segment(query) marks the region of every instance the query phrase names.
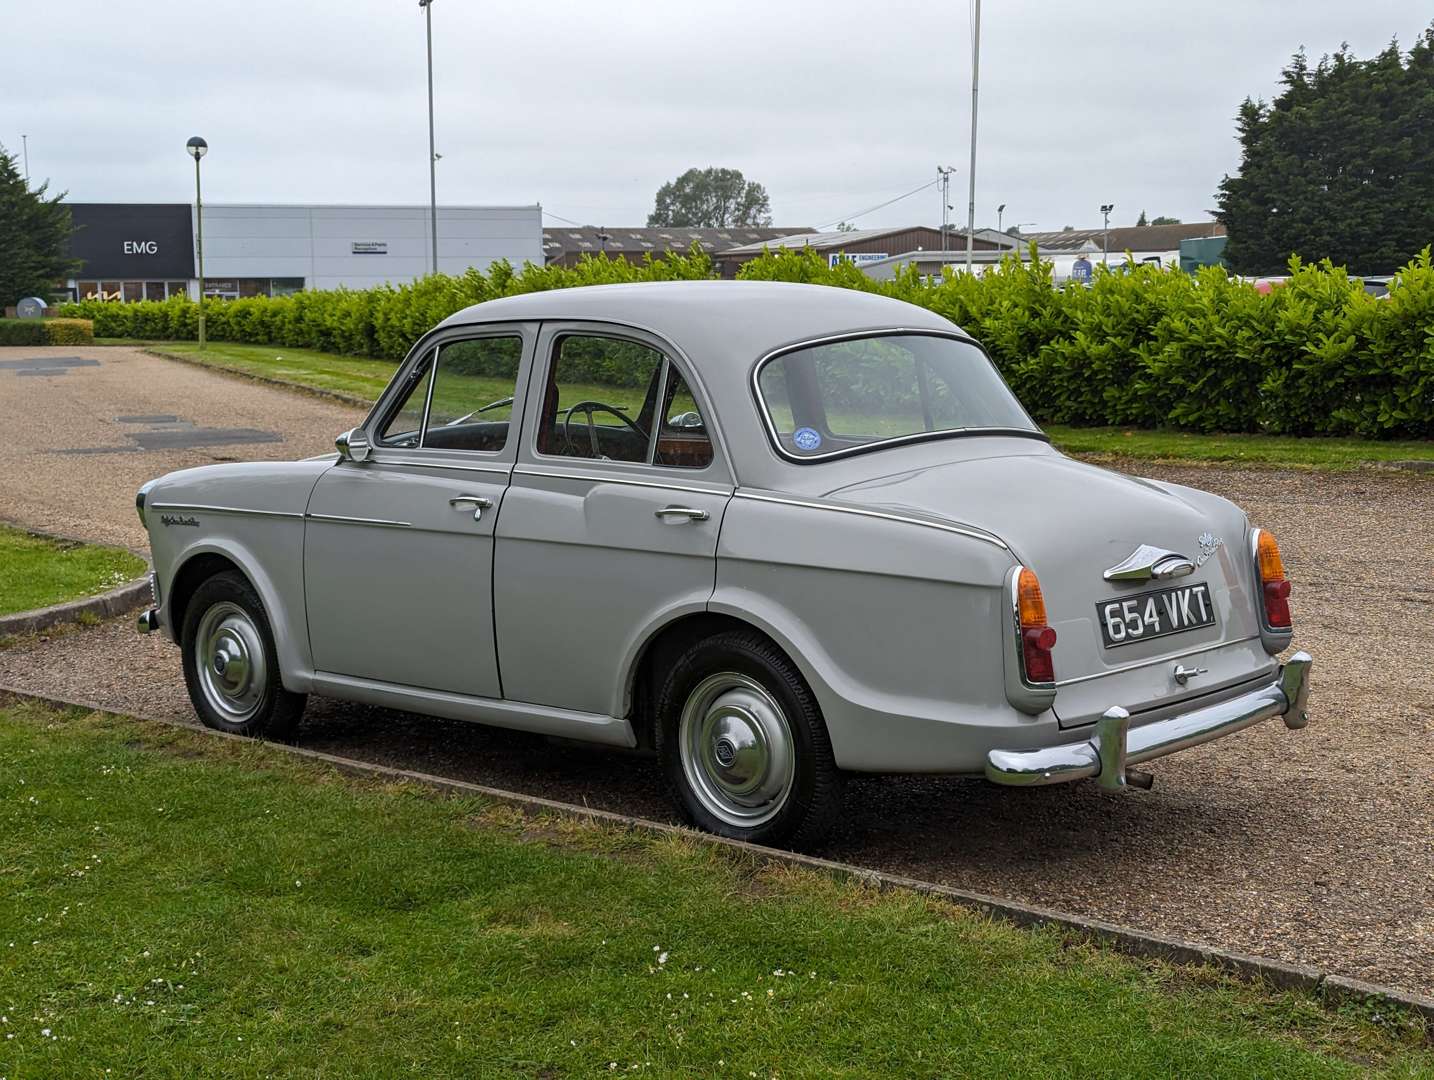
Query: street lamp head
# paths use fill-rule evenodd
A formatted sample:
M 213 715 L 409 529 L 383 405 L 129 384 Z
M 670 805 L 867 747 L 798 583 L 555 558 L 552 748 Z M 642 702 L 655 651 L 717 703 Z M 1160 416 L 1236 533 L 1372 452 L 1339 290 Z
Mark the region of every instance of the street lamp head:
M 421 9 L 426 8 L 431 4 L 432 0 L 418 0 L 418 5 Z
M 207 154 L 207 142 L 201 137 L 196 136 L 190 138 L 186 144 L 187 152 L 197 160 Z
M 1114 209 L 1114 204 L 1102 204 L 1100 208 L 1100 212 L 1105 213 L 1111 213 Z
M 1007 204 L 999 204 L 997 208 L 998 213 L 1003 213 L 1005 209 Z

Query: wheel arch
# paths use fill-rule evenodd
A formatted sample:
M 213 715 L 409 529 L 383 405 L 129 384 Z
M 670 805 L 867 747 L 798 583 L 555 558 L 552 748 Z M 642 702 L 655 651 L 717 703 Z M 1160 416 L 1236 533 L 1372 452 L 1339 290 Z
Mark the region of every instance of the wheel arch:
M 649 750 L 654 744 L 654 733 L 656 698 L 659 690 L 658 679 L 680 655 L 697 642 L 726 632 L 743 631 L 756 633 L 769 642 L 802 676 L 820 703 L 820 696 L 806 665 L 790 648 L 756 621 L 742 617 L 741 613 L 701 610 L 680 615 L 652 629 L 637 652 L 622 686 L 624 712 L 628 716 L 639 746 Z
M 291 691 L 307 692 L 311 669 L 306 623 L 301 596 L 297 604 L 288 603 L 272 579 L 249 550 L 240 543 L 215 539 L 196 544 L 181 554 L 166 591 L 165 620 L 173 641 L 180 643 L 189 603 L 200 584 L 217 574 L 232 570 L 240 574 L 260 597 L 274 638 L 282 685 Z

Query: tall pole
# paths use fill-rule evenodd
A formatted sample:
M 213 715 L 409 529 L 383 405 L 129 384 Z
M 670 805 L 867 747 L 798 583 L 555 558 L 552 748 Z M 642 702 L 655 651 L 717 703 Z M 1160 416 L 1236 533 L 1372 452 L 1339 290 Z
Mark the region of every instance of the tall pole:
M 973 65 L 972 73 L 971 142 L 970 159 L 967 242 L 966 263 L 967 271 L 971 273 L 973 257 L 977 138 L 977 118 L 979 71 L 980 31 L 980 0 L 974 0 L 974 18 L 972 48 Z
M 426 14 L 429 145 L 431 226 L 432 238 L 432 273 L 436 275 L 438 271 L 438 252 L 436 194 L 436 155 L 434 125 L 432 26 L 431 20 L 432 0 L 420 0 Z
M 202 197 L 200 175 L 200 155 L 195 155 L 196 185 L 197 256 L 199 288 L 198 331 L 198 348 L 204 351 L 206 342 L 205 331 L 205 285 L 203 263 L 202 224 Z
M 24 170 L 26 186 L 28 188 L 30 177 L 28 165 L 28 135 L 22 133 L 22 149 L 24 165 Z

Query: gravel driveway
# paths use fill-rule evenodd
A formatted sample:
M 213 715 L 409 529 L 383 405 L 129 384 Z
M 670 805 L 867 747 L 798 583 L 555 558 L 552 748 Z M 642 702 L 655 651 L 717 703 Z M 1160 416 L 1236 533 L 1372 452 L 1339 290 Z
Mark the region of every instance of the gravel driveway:
M 134 493 L 143 481 L 172 470 L 222 461 L 296 459 L 333 449 L 333 437 L 362 420 L 362 410 L 151 356 L 128 347 L 0 347 L 0 417 L 4 417 L 5 437 L 0 448 L 0 517 L 49 531 L 145 550 L 149 543 L 134 511 Z
M 854 778 L 845 823 L 821 855 L 1428 993 L 1434 993 L 1434 674 L 1428 643 L 1434 635 L 1434 478 L 1382 471 L 1337 474 L 1147 467 L 1142 473 L 1203 487 L 1233 498 L 1278 535 L 1295 587 L 1296 642 L 1316 656 L 1312 725 L 1297 733 L 1275 722 L 1152 764 L 1154 791 L 1108 794 L 1089 784 L 1021 790 L 947 778 Z M 12 372 L 0 368 L 0 406 L 19 421 L 20 448 L 0 448 L 0 515 L 124 543 L 141 543 L 130 494 L 145 476 L 220 456 L 295 457 L 322 451 L 354 411 L 121 350 L 97 349 L 101 370 L 16 380 L 54 386 L 13 412 Z M 672 818 L 655 766 L 644 757 L 313 698 L 300 743 L 337 753 L 664 820 Z M 140 715 L 192 721 L 175 648 L 159 637 L 138 638 L 128 619 L 0 650 L 0 683 L 77 698 Z M 111 418 L 130 412 L 181 412 L 198 426 L 271 430 L 284 442 L 181 450 L 56 455 L 52 440 L 89 445 L 126 438 Z M 97 385 L 109 365 L 113 390 Z M 102 396 L 85 396 L 86 378 Z

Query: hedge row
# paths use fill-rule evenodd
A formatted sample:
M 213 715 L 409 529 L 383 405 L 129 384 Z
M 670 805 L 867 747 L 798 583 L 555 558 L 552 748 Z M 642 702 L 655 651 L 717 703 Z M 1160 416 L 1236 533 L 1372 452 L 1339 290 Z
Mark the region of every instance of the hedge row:
M 849 263 L 832 268 L 814 251 L 769 253 L 743 266 L 741 278 L 802 281 L 883 293 L 929 308 L 959 324 L 984 343 L 1027 408 L 1041 421 L 1080 425 L 1172 426 L 1203 431 L 1434 437 L 1434 269 L 1427 249 L 1397 276 L 1386 298 L 1374 299 L 1341 269 L 1292 263 L 1290 281 L 1266 295 L 1212 267 L 1193 275 L 1144 265 L 1126 273 L 1098 272 L 1092 287 L 1054 285 L 1050 263 L 1009 260 L 979 278 L 960 274 L 941 284 L 924 283 L 914 269 L 889 282 L 874 282 Z M 572 268 L 495 265 L 488 273 L 430 277 L 411 285 L 359 291 L 309 292 L 278 299 L 254 298 L 207 305 L 207 331 L 212 338 L 322 349 L 352 355 L 398 358 L 434 323 L 470 303 L 523 292 L 608 282 L 710 277 L 710 259 L 696 254 L 635 265 L 599 256 Z M 113 337 L 193 338 L 195 305 L 178 297 L 165 302 L 73 304 L 61 311 L 94 319 L 96 334 Z
M 78 318 L 22 319 L 0 319 L 0 346 L 51 345 L 77 345 L 92 344 L 94 339 L 93 324 L 90 319 Z

